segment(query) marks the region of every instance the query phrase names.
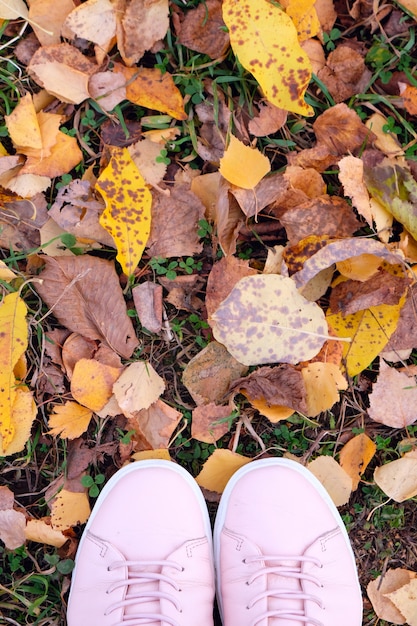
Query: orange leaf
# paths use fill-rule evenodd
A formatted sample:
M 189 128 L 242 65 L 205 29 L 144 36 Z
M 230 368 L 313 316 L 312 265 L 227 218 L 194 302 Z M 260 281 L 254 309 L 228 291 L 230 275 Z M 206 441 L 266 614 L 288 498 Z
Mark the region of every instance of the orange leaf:
M 126 80 L 126 98 L 134 104 L 166 113 L 179 120 L 183 120 L 187 119 L 187 115 L 184 110 L 184 102 L 181 93 L 175 85 L 172 76 L 167 72 L 163 74 L 156 68 L 146 68 L 142 67 L 134 68 L 127 68 L 119 64 L 115 64 L 114 71 L 122 73 Z
M 71 381 L 71 392 L 75 400 L 84 406 L 94 411 L 100 411 L 110 398 L 113 392 L 113 385 L 120 375 L 121 369 L 110 366 L 93 359 L 81 358 L 75 365 Z
M 202 469 L 196 478 L 197 483 L 202 487 L 211 491 L 222 493 L 232 475 L 241 467 L 251 461 L 251 459 L 226 449 L 217 448 L 204 464 Z
M 352 485 L 353 491 L 357 489 L 361 477 L 364 473 L 369 463 L 376 451 L 376 444 L 364 433 L 360 433 L 345 444 L 340 452 L 339 462 L 341 466 L 349 475 L 352 479 Z

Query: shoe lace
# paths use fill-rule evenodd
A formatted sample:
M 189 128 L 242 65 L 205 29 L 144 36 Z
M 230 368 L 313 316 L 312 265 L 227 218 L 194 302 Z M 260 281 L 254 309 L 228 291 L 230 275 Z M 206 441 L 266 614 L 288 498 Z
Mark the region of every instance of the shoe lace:
M 183 567 L 174 561 L 162 560 L 155 561 L 151 560 L 148 561 L 118 561 L 113 563 L 108 567 L 109 571 L 115 570 L 119 568 L 128 568 L 128 578 L 115 582 L 108 587 L 107 594 L 111 594 L 115 590 L 121 587 L 125 587 L 128 589 L 130 585 L 139 585 L 148 583 L 153 581 L 166 582 L 177 592 L 182 591 L 175 580 L 159 572 L 142 571 L 144 572 L 131 572 L 129 568 L 136 569 L 140 569 L 157 566 L 158 568 L 169 567 L 173 568 L 179 571 L 184 571 Z M 159 600 L 164 599 L 170 601 L 180 614 L 182 610 L 176 598 L 169 593 L 161 591 L 157 589 L 153 590 L 147 589 L 143 591 L 137 591 L 130 593 L 124 600 L 110 604 L 105 613 L 106 616 L 118 609 L 136 605 L 154 600 Z M 145 624 L 158 623 L 170 624 L 172 626 L 180 626 L 180 623 L 171 617 L 158 613 L 140 612 L 138 606 L 138 613 L 125 615 L 120 623 L 118 622 L 112 626 L 141 626 Z
M 313 557 L 303 556 L 280 556 L 261 555 L 243 558 L 243 563 L 250 563 L 258 561 L 267 562 L 275 562 L 275 565 L 267 566 L 263 566 L 250 577 L 246 584 L 251 585 L 258 577 L 270 574 L 276 574 L 300 581 L 300 586 L 303 579 L 311 582 L 319 588 L 323 587 L 319 579 L 312 575 L 301 572 L 302 562 L 310 562 L 322 569 L 322 563 L 317 559 Z M 279 588 L 269 589 L 256 595 L 247 605 L 247 609 L 251 609 L 258 601 L 267 597 L 273 597 L 284 600 L 294 600 L 311 601 L 318 605 L 324 610 L 324 605 L 321 599 L 317 596 L 301 591 L 301 585 L 299 590 L 281 589 Z M 314 626 L 324 626 L 320 620 L 310 617 L 305 614 L 305 608 L 302 610 L 285 608 L 267 611 L 256 617 L 250 626 L 254 626 L 263 620 L 269 618 L 274 618 L 297 621 Z M 299 563 L 299 565 L 288 565 L 289 562 L 294 563 Z

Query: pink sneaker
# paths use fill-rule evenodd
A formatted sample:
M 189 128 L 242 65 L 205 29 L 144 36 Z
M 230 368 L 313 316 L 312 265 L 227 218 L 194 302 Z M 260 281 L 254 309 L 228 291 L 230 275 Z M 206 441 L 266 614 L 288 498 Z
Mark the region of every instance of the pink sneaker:
M 362 626 L 362 601 L 354 557 L 345 527 L 336 508 L 322 485 L 308 470 L 296 462 L 285 459 L 266 459 L 252 462 L 235 473 L 228 484 L 221 499 L 214 528 L 214 557 L 217 574 L 217 595 L 224 626 Z
M 135 462 L 117 472 L 101 492 L 81 539 L 76 559 L 67 613 L 68 626 L 132 626 L 150 624 L 161 626 L 213 626 L 214 575 L 211 530 L 207 508 L 198 485 L 187 471 L 170 461 L 151 460 Z

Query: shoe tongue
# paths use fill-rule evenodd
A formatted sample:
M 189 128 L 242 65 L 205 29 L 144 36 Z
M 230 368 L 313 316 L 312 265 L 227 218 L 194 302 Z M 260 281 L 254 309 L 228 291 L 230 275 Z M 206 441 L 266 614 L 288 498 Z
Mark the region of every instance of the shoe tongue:
M 160 585 L 159 580 L 152 580 L 143 578 L 141 583 L 131 584 L 127 587 L 126 600 L 137 598 L 137 602 L 129 606 L 125 606 L 125 616 L 137 616 L 143 614 L 156 614 L 160 613 L 160 602 L 158 598 L 154 599 L 151 596 L 152 592 L 159 591 Z M 161 573 L 161 566 L 133 566 L 129 568 L 129 578 L 135 578 L 139 575 L 153 573 Z M 156 624 L 150 620 L 148 624 Z
M 299 573 L 300 566 L 299 562 L 292 560 L 280 561 L 279 566 L 280 573 L 267 574 L 268 589 L 275 590 L 281 593 L 290 592 L 302 593 L 301 583 L 299 579 L 291 576 L 285 571 L 294 570 Z M 302 600 L 291 598 L 280 598 L 272 595 L 268 597 L 268 611 L 282 611 L 289 614 L 300 612 L 303 614 L 304 605 Z M 273 617 L 267 622 L 268 626 L 305 626 L 304 623 L 291 619 L 291 620 L 279 617 Z M 276 564 L 272 562 L 267 562 L 265 566 L 272 567 Z

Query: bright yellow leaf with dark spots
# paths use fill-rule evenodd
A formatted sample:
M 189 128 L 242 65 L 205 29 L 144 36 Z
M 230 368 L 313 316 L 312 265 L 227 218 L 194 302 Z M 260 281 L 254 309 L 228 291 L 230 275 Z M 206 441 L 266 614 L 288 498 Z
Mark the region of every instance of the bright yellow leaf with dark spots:
M 5 454 L 15 435 L 16 429 L 13 419 L 13 411 L 17 396 L 17 385 L 14 370 L 15 366 L 26 349 L 28 344 L 28 334 L 26 320 L 27 307 L 17 292 L 5 296 L 0 307 L 0 425 L 1 447 Z
M 243 67 L 254 75 L 269 102 L 282 109 L 304 115 L 313 115 L 313 109 L 304 101 L 304 95 L 311 78 L 312 72 L 311 64 L 305 51 L 301 48 L 294 23 L 290 17 L 280 8 L 267 0 L 223 0 L 223 19 L 229 31 L 231 46 Z
M 245 189 L 253 189 L 270 170 L 270 164 L 269 159 L 258 150 L 250 147 L 244 144 L 231 134 L 229 145 L 220 161 L 220 166 L 219 170 L 222 176 L 229 182 Z
M 326 318 L 329 326 L 338 337 L 350 337 L 352 342 L 344 344 L 343 356 L 345 360 L 347 374 L 352 377 L 364 371 L 380 353 L 397 327 L 401 309 L 405 301 L 404 295 L 397 305 L 383 305 L 374 306 L 356 313 L 344 316 L 340 312 L 334 314 L 328 311 Z
M 319 33 L 321 28 L 315 7 L 314 7 L 316 0 L 287 0 L 279 2 L 286 10 L 287 15 L 292 19 L 297 29 L 299 40 L 304 41 L 313 37 Z
M 86 492 L 71 492 L 63 488 L 56 496 L 51 505 L 51 523 L 54 530 L 65 530 L 76 525 L 86 523 L 91 511 L 88 496 Z
M 133 273 L 141 258 L 150 233 L 152 196 L 141 174 L 132 159 L 127 148 L 116 148 L 107 167 L 102 172 L 95 186 L 104 198 L 106 205 L 105 209 L 100 217 L 100 223 L 110 234 L 114 239 L 117 249 L 117 258 L 125 274 L 129 276 Z
M 93 359 L 82 358 L 76 362 L 71 379 L 71 392 L 75 400 L 84 406 L 94 411 L 100 411 L 108 401 L 112 395 L 113 391 L 113 385 L 119 377 L 121 373 L 121 368 L 116 368 Z

